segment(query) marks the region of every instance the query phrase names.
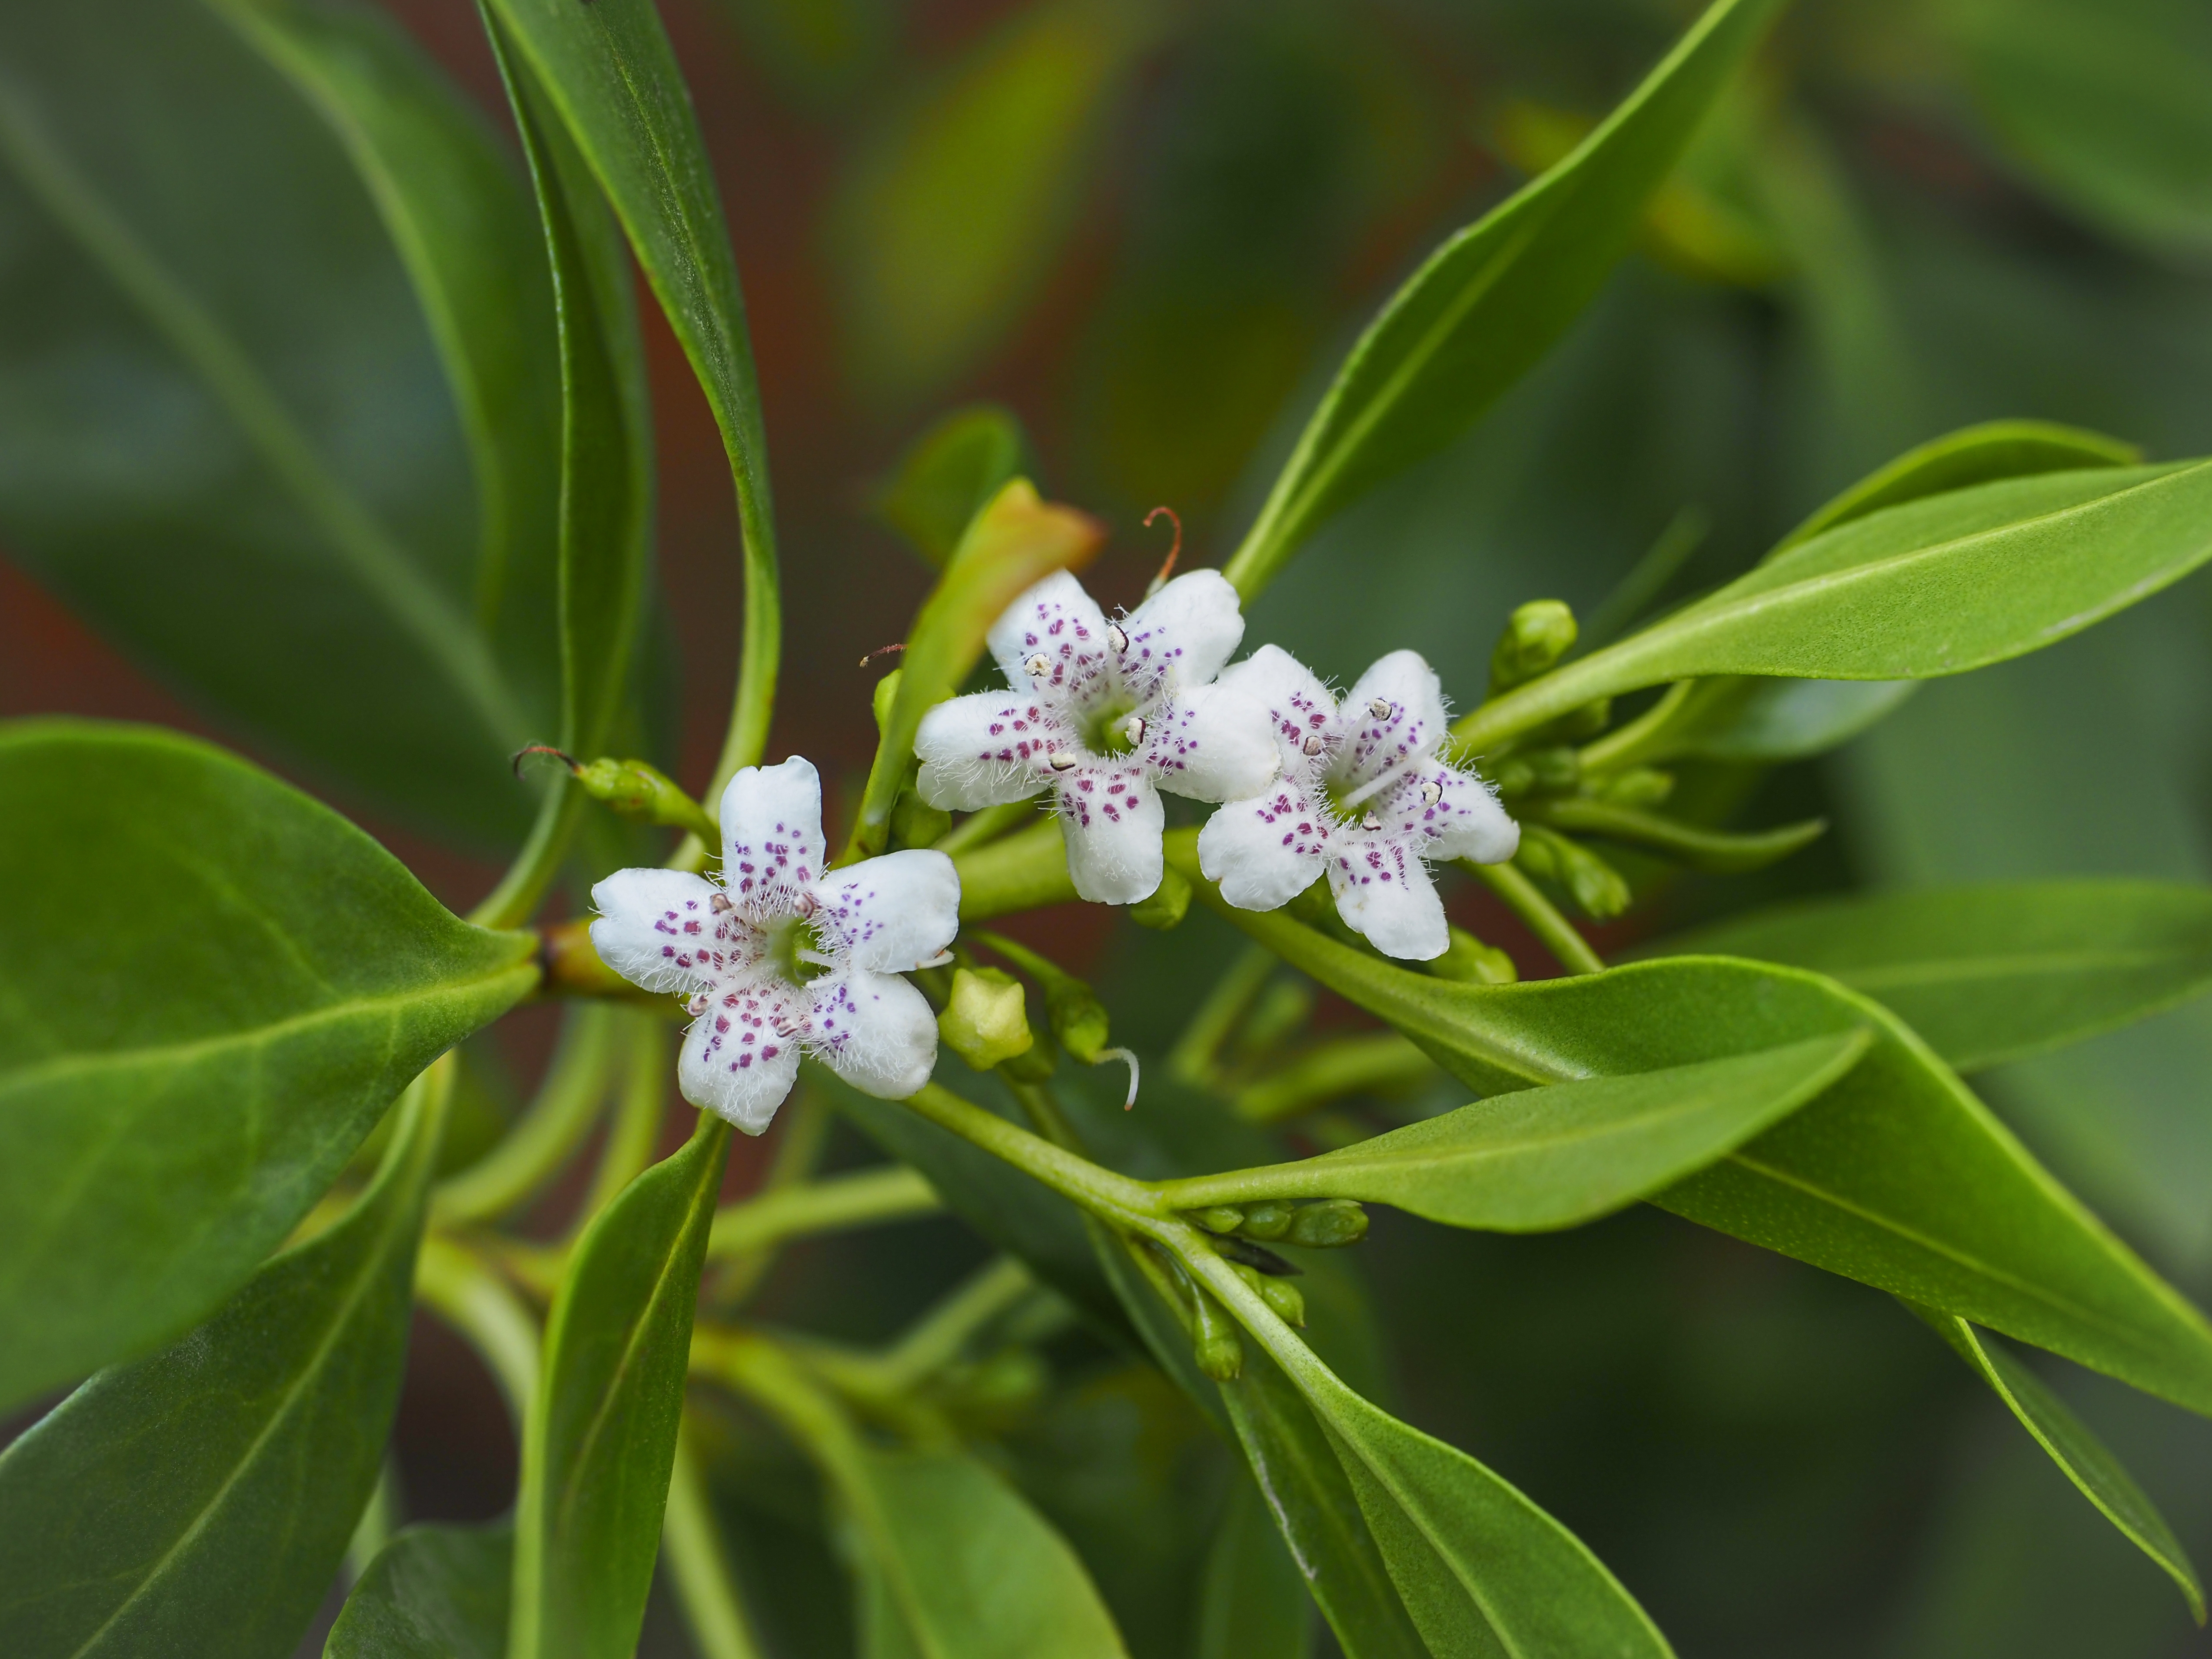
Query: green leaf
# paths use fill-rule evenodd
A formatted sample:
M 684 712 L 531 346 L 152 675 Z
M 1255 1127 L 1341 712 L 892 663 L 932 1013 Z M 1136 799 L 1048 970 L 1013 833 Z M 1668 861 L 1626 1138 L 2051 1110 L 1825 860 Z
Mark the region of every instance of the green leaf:
M 1266 586 L 1316 527 L 1376 485 L 1448 443 L 1539 361 L 1597 294 L 1612 266 L 1635 238 L 1648 198 L 1663 182 L 1776 9 L 1774 0 L 1718 0 L 1628 99 L 1562 161 L 1437 249 L 1388 303 L 1346 360 L 1224 574 L 1249 599 Z
M 1395 1025 L 1466 1084 L 1485 1092 L 1686 1065 L 1866 1027 L 1875 1034 L 1866 1055 L 1814 1102 L 1651 1201 L 1709 1226 L 2044 1346 L 2200 1412 L 2212 1413 L 2212 1326 L 2060 1186 L 1919 1038 L 1881 1006 L 1815 974 L 1722 957 L 1675 957 L 1569 978 L 1500 987 L 1441 980 L 1394 965 L 1326 938 L 1282 914 L 1233 910 L 1199 874 L 1190 840 L 1171 836 L 1168 856 L 1227 918 L 1297 968 Z
M 1028 440 L 1016 416 L 998 404 L 963 407 L 939 418 L 909 447 L 874 499 L 874 512 L 933 566 L 941 569 L 949 561 L 972 519 L 1015 477 L 1030 470 Z
M 642 1174 L 594 1218 L 577 1244 L 549 1317 L 544 1370 L 525 1431 L 517 1506 L 511 1647 L 513 1659 L 627 1659 L 635 1647 L 653 1576 L 680 1416 L 700 1273 L 729 1147 L 729 1125 L 704 1113 L 685 1147 Z
M 11 556 L 163 678 L 313 769 L 412 815 L 490 844 L 520 839 L 530 804 L 504 770 L 506 756 L 547 716 L 529 694 L 550 686 L 550 639 L 539 635 L 505 672 L 477 622 L 477 492 L 433 337 L 386 223 L 327 120 L 206 8 L 143 0 L 90 0 L 66 7 L 9 8 L 0 24 L 0 212 L 10 227 L 11 254 L 0 281 L 1 519 Z M 440 216 L 441 235 L 471 224 L 492 250 L 525 201 L 464 104 L 422 61 L 385 36 L 378 51 L 391 137 L 404 125 L 418 142 L 412 158 L 470 197 Z M 532 276 L 526 266 L 506 303 L 526 316 Z
M 1474 751 L 1599 697 L 1702 674 L 1729 673 L 1865 680 L 1929 678 L 1962 672 L 2051 645 L 2175 581 L 2212 556 L 2212 463 L 2186 462 L 2152 467 L 2094 469 L 2014 478 L 1905 503 L 1847 523 L 1778 555 L 1711 596 L 1632 636 L 1478 708 L 1454 728 L 1461 745 Z
M 1736 918 L 1662 947 L 1667 952 L 1738 956 L 1813 969 L 1884 1003 L 1956 1070 L 1971 1071 L 2068 1045 L 2191 1000 L 2212 986 L 2212 890 L 2179 884 L 2097 879 L 2027 883 L 1932 891 L 1920 890 L 1814 902 Z
M 1054 571 L 1082 568 L 1105 542 L 1105 528 L 1089 515 L 1041 499 L 1026 479 L 1009 481 L 968 526 L 943 575 L 921 608 L 901 659 L 900 677 L 864 793 L 848 855 L 863 857 L 884 850 L 895 798 L 914 764 L 915 735 L 927 709 L 953 694 L 979 659 L 990 627 L 1024 591 Z
M 1301 1574 L 1271 1518 L 1256 1484 L 1240 1479 L 1231 1486 L 1203 1571 L 1194 1651 L 1195 1659 L 1307 1659 L 1313 1649 L 1313 1629 Z
M 676 58 L 651 0 L 484 0 L 596 175 L 705 393 L 731 464 L 745 559 L 745 597 L 737 711 L 716 781 L 761 756 L 771 711 L 781 650 L 781 605 L 764 430 L 738 276 L 705 146 Z
M 273 1259 L 216 1316 L 163 1352 L 98 1374 L 0 1455 L 0 1618 L 13 1659 L 134 1659 L 150 1653 L 221 1653 L 243 1659 L 289 1656 L 327 1589 L 378 1475 L 403 1376 L 415 1253 L 452 1079 L 450 1064 L 409 1092 L 404 1124 L 376 1179 L 355 1207 L 328 1231 Z
M 536 981 L 529 937 L 488 933 L 457 921 L 366 836 L 304 795 L 208 744 L 149 729 L 44 720 L 0 728 L 0 865 L 15 874 L 15 896 L 0 911 L 0 1401 L 14 1401 L 149 1346 L 206 1316 L 276 1247 L 331 1183 L 401 1087 L 441 1052 L 515 1003 Z
M 513 1541 L 512 1522 L 505 1520 L 482 1527 L 416 1525 L 399 1532 L 375 1557 L 349 1595 L 324 1648 L 325 1659 L 505 1659 Z
M 1932 1327 L 1990 1386 L 2066 1476 L 2114 1526 L 2176 1582 L 2200 1626 L 2206 1622 L 2206 1607 L 2202 1584 L 2188 1554 L 2154 1504 L 2118 1459 L 2030 1368 L 1963 1319 L 1908 1303 L 1915 1313 Z
M 1445 1224 L 1507 1231 L 1543 1231 L 1577 1225 L 1611 1212 L 1722 1158 L 1826 1090 L 1863 1056 L 1873 1039 L 1863 1029 L 1686 1066 L 1515 1091 L 1311 1158 L 1171 1184 L 1169 1199 L 1181 1209 L 1277 1198 L 1340 1197 L 1388 1204 Z

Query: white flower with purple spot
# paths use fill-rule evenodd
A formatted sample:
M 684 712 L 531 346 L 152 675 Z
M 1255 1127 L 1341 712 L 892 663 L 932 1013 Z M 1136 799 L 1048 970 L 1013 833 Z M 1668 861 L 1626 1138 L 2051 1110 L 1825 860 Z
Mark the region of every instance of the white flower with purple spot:
M 1110 622 L 1072 575 L 1059 572 L 1029 589 L 994 625 L 988 641 L 1012 689 L 954 698 L 929 710 L 916 737 L 921 797 L 937 807 L 965 811 L 1020 800 L 1049 789 L 1060 816 L 1073 887 L 1085 900 L 1125 905 L 1149 897 L 1162 882 L 1164 816 L 1159 790 L 1217 803 L 1256 794 L 1274 774 L 1278 761 L 1264 710 L 1249 698 L 1212 684 L 1243 635 L 1237 592 L 1217 571 L 1191 572 L 1164 585 L 1134 611 Z
M 1273 790 L 1223 806 L 1202 829 L 1198 845 L 1202 870 L 1232 905 L 1255 911 L 1278 908 L 1326 872 L 1343 921 L 1386 955 L 1410 960 L 1431 960 L 1449 946 L 1449 927 L 1428 861 L 1465 858 L 1485 863 L 1503 862 L 1516 852 L 1521 832 L 1480 778 L 1437 758 L 1448 731 L 1440 682 L 1424 659 L 1410 649 L 1388 654 L 1368 670 L 1340 704 L 1314 672 L 1272 644 L 1224 672 L 1218 684 L 1259 702 L 1267 710 L 1279 750 L 1282 773 Z
M 680 1054 L 679 1084 L 685 1098 L 752 1134 L 763 1133 L 793 1087 L 801 1054 L 815 1054 L 859 1090 L 888 1099 L 912 1096 L 932 1075 L 939 1036 L 933 1012 L 920 992 L 900 975 L 939 957 L 957 933 L 959 882 L 950 858 L 932 850 L 903 850 L 827 872 L 818 774 L 807 760 L 795 757 L 775 767 L 740 769 L 722 793 L 723 863 L 720 883 L 684 871 L 638 868 L 618 871 L 593 887 L 592 945 L 609 967 L 647 990 L 683 993 L 695 1017 Z

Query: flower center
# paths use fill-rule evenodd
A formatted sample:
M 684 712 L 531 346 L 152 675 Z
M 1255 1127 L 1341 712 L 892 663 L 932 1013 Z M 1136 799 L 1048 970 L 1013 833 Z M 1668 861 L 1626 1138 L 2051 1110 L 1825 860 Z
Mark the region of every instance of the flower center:
M 766 931 L 767 958 L 783 978 L 793 985 L 806 985 L 834 966 L 834 960 L 826 947 L 827 942 L 813 921 L 793 915 L 770 925 Z
M 1146 722 L 1127 699 L 1109 699 L 1090 712 L 1084 731 L 1084 741 L 1092 753 L 1115 759 L 1130 752 L 1143 741 Z

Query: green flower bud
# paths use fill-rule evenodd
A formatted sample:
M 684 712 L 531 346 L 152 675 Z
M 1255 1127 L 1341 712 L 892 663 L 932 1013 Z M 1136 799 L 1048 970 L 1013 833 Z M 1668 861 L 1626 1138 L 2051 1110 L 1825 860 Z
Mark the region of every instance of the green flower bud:
M 1509 984 L 1517 981 L 1517 969 L 1510 955 L 1499 948 L 1489 946 L 1465 930 L 1454 926 L 1449 931 L 1449 942 L 1445 954 L 1420 965 L 1434 976 L 1463 981 L 1489 984 Z
M 1535 678 L 1556 665 L 1574 643 L 1578 631 L 1571 610 L 1564 602 L 1547 599 L 1528 602 L 1516 609 L 1495 647 L 1491 661 L 1490 696 L 1494 696 Z
M 877 683 L 872 694 L 872 708 L 874 720 L 880 734 L 887 726 L 891 708 L 902 673 L 902 670 L 894 669 Z
M 1293 1327 L 1302 1328 L 1306 1324 L 1305 1306 L 1302 1292 L 1291 1280 L 1279 1278 L 1262 1277 L 1257 1287 L 1261 1297 L 1277 1316 Z
M 574 775 L 589 796 L 610 806 L 618 816 L 659 825 L 682 828 L 701 836 L 710 845 L 719 845 L 720 830 L 703 809 L 663 773 L 643 761 L 604 757 L 574 769 Z
M 1675 781 L 1672 774 L 1650 768 L 1632 768 L 1606 780 L 1597 789 L 1601 798 L 1613 804 L 1649 808 L 1663 803 L 1671 793 Z
M 1526 795 L 1534 787 L 1535 770 L 1525 758 L 1510 757 L 1496 766 L 1491 778 L 1501 799 L 1512 800 Z
M 1248 1237 L 1265 1241 L 1281 1239 L 1289 1230 L 1294 1212 L 1293 1206 L 1279 1200 L 1264 1200 L 1245 1209 L 1240 1231 Z
M 1331 1198 L 1296 1209 L 1287 1235 L 1287 1242 L 1309 1248 L 1338 1248 L 1356 1243 L 1365 1236 L 1369 1223 L 1364 1208 L 1355 1200 Z
M 1207 1292 L 1199 1289 L 1194 1297 L 1194 1354 L 1200 1371 L 1216 1382 L 1231 1382 L 1240 1375 L 1244 1358 L 1238 1330 L 1224 1311 Z
M 1127 915 L 1137 924 L 1158 931 L 1170 930 L 1180 924 L 1188 910 L 1192 896 L 1191 884 L 1179 872 L 1169 867 L 1164 870 L 1161 884 L 1151 896 L 1128 907 Z
M 1530 873 L 1547 878 L 1565 889 L 1577 907 L 1586 915 L 1596 920 L 1607 920 L 1622 914 L 1632 901 L 1632 894 L 1625 878 L 1607 862 L 1577 842 L 1541 824 L 1523 823 L 1522 844 L 1514 861 Z
M 945 835 L 951 827 L 951 812 L 923 802 L 912 787 L 902 789 L 892 811 L 890 827 L 893 844 L 899 848 L 927 848 Z
M 951 998 L 938 1020 L 944 1042 L 977 1071 L 986 1071 L 1030 1049 L 1036 1041 L 1026 1021 L 1024 992 L 1018 981 L 1000 969 L 961 968 L 954 971 Z
M 1565 793 L 1578 788 L 1581 780 L 1580 757 L 1575 749 L 1562 745 L 1553 745 L 1531 750 L 1523 757 L 1533 772 L 1532 788 L 1537 793 Z
M 1245 1221 L 1244 1211 L 1237 1206 L 1225 1205 L 1207 1207 L 1189 1213 L 1189 1218 L 1198 1225 L 1214 1234 L 1225 1235 L 1235 1232 Z

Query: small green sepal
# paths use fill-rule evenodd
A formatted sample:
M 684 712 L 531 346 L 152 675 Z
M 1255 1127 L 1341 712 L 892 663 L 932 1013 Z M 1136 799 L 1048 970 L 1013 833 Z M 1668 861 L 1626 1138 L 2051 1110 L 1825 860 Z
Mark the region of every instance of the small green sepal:
M 1030 1049 L 1036 1040 L 1027 1023 L 1023 988 L 1012 976 L 995 969 L 960 967 L 954 971 L 951 996 L 938 1021 L 943 1042 L 976 1071 L 987 1071 Z
M 1158 931 L 1167 931 L 1179 925 L 1188 912 L 1192 898 L 1192 889 L 1188 878 L 1171 867 L 1164 870 L 1161 884 L 1152 895 L 1127 908 L 1128 917 L 1139 925 Z
M 1356 1244 L 1366 1236 L 1370 1220 L 1363 1206 L 1353 1200 L 1331 1199 L 1300 1206 L 1294 1212 L 1286 1236 L 1287 1243 L 1309 1248 L 1330 1249 Z

